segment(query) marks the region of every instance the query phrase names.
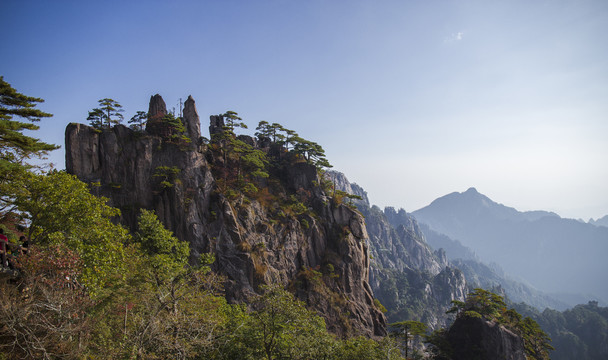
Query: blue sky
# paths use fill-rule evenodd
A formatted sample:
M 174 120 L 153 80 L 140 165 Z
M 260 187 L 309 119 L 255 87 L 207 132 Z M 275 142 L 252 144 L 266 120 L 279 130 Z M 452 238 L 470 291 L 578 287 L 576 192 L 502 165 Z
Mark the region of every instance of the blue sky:
M 521 210 L 544 209 L 572 218 L 597 218 L 608 214 L 608 40 L 608 2 L 603 0 L 507 1 L 365 1 L 361 0 L 253 1 L 48 1 L 4 0 L 0 2 L 0 29 L 3 35 L 0 74 L 22 93 L 46 99 L 40 108 L 54 114 L 35 135 L 49 142 L 63 144 L 64 127 L 70 122 L 86 122 L 87 113 L 101 98 L 112 97 L 124 106 L 126 119 L 146 108 L 151 95 L 160 93 L 170 108 L 191 94 L 196 99 L 203 129 L 207 128 L 208 115 L 236 110 L 249 125 L 251 135 L 260 120 L 279 123 L 324 146 L 331 164 L 367 190 L 373 203 L 413 211 L 450 192 L 474 187 L 494 200 Z M 59 169 L 64 167 L 64 152 L 60 149 L 50 157 Z

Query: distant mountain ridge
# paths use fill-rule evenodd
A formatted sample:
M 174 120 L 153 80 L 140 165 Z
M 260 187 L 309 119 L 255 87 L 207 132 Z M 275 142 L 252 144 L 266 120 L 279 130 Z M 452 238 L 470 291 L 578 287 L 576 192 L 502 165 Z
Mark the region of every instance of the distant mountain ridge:
M 608 227 L 608 215 L 605 215 L 605 216 L 596 220 L 592 219 L 590 219 L 588 223 L 589 223 L 596 226 L 601 226 Z
M 545 211 L 535 211 L 521 212 L 493 201 L 473 188 L 461 193 L 456 192 L 440 197 L 427 206 L 412 213 L 416 219 L 438 233 L 444 234 L 470 248 L 485 262 L 496 262 L 508 273 L 526 280 L 535 287 L 545 292 L 558 293 L 589 294 L 590 299 L 608 299 L 608 285 L 604 277 L 608 272 L 608 263 L 605 259 L 605 255 L 608 251 L 608 228 L 600 227 L 570 219 L 564 219 L 553 213 Z

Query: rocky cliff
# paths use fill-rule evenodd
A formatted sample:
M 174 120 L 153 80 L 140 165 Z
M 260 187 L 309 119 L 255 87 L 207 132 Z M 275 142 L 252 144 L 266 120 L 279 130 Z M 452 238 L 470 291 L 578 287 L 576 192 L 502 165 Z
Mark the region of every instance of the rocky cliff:
M 238 139 L 270 156 L 274 150 L 281 156 L 281 166 L 268 169 L 270 177 L 255 179 L 256 191 L 235 191 L 228 186 L 227 177 L 238 170 L 239 180 L 242 176 L 241 159 L 230 160 L 226 140 L 209 143 L 201 138 L 199 117 L 193 100 L 190 96 L 185 104 L 182 121 L 184 130 L 178 134 L 163 122 L 167 114 L 164 102 L 158 94 L 151 98 L 148 123 L 145 131 L 136 131 L 121 125 L 108 129 L 96 129 L 80 124 L 70 124 L 66 129 L 66 170 L 84 181 L 95 185 L 92 191 L 109 199 L 111 205 L 122 209 L 121 221 L 133 230 L 136 226 L 136 218 L 140 208 L 152 209 L 166 226 L 181 240 L 190 242 L 193 262 L 203 251 L 215 254 L 214 270 L 226 276 L 225 288 L 227 298 L 232 301 L 247 301 L 250 295 L 262 291 L 264 285 L 279 284 L 288 288 L 326 318 L 329 330 L 341 335 L 361 334 L 371 336 L 386 334 L 385 318 L 374 305 L 372 289 L 369 284 L 369 255 L 366 226 L 360 213 L 343 204 L 332 200 L 323 187 L 315 166 L 303 161 L 285 161 L 284 151 L 275 147 L 258 148 L 256 139 L 245 136 Z M 222 116 L 211 116 L 211 135 L 223 128 Z
M 450 345 L 451 350 L 452 360 L 526 360 L 523 339 L 503 326 L 491 321 L 488 321 L 482 318 L 466 317 L 460 317 L 454 323 L 447 332 L 447 340 Z
M 370 206 L 366 193 L 360 186 L 350 183 L 344 175 L 338 172 L 333 171 L 328 174 L 337 189 L 363 197 L 355 202 L 358 208 L 364 216 L 369 236 L 370 250 L 373 258 L 370 269 L 370 282 L 375 295 L 388 310 L 387 316 L 390 323 L 405 320 L 416 320 L 424 322 L 432 329 L 446 326 L 449 320 L 445 313 L 451 306 L 451 300 L 463 301 L 467 290 L 467 283 L 462 272 L 449 264 L 445 252 L 441 249 L 434 251 L 429 247 L 416 220 L 402 209 L 397 211 L 389 206 L 383 211 L 376 206 Z

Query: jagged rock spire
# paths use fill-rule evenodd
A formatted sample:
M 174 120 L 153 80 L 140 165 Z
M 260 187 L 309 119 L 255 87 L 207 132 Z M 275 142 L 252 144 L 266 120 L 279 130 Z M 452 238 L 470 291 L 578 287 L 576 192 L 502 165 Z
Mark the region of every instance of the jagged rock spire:
M 160 134 L 162 126 L 158 126 L 162 123 L 162 119 L 167 113 L 166 105 L 162 97 L 158 94 L 151 96 L 150 103 L 149 102 L 148 120 L 146 126 L 146 132 L 153 134 Z
M 211 137 L 214 134 L 220 133 L 225 130 L 224 129 L 225 124 L 224 123 L 224 119 L 222 115 L 211 115 L 210 118 L 210 122 L 209 131 Z
M 192 140 L 192 143 L 196 144 L 201 136 L 200 129 L 200 119 L 196 109 L 195 102 L 190 94 L 188 98 L 184 104 L 183 117 L 183 122 L 187 132 L 188 137 Z

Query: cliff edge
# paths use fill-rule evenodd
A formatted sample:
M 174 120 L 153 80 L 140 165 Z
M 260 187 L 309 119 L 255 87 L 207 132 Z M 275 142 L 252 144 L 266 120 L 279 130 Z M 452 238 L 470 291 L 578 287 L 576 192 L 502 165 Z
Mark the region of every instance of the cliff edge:
M 108 197 L 110 205 L 121 209 L 121 223 L 134 230 L 140 208 L 154 210 L 159 218 L 179 239 L 191 243 L 191 260 L 195 262 L 199 254 L 209 252 L 215 255 L 214 270 L 226 277 L 225 290 L 229 301 L 246 302 L 251 294 L 263 292 L 263 285 L 279 284 L 287 288 L 324 316 L 329 330 L 339 335 L 381 336 L 386 334 L 386 320 L 374 304 L 373 294 L 369 282 L 369 255 L 365 223 L 359 212 L 329 196 L 316 167 L 266 139 L 241 136 L 220 140 L 213 136 L 224 129 L 223 116 L 211 116 L 211 143 L 201 137 L 199 116 L 192 96 L 186 101 L 183 118 L 178 118 L 184 127 L 166 128 L 167 109 L 161 96 L 156 95 L 151 98 L 146 130 L 138 131 L 119 125 L 112 128 L 97 129 L 81 124 L 69 124 L 66 129 L 66 170 L 83 181 L 92 184 L 92 190 L 96 195 Z M 251 151 L 259 151 L 270 159 L 265 166 L 268 177 L 247 176 L 243 184 L 256 184 L 236 191 L 229 180 L 233 177 L 240 182 L 246 170 L 243 155 L 235 153 L 230 144 L 237 144 Z

